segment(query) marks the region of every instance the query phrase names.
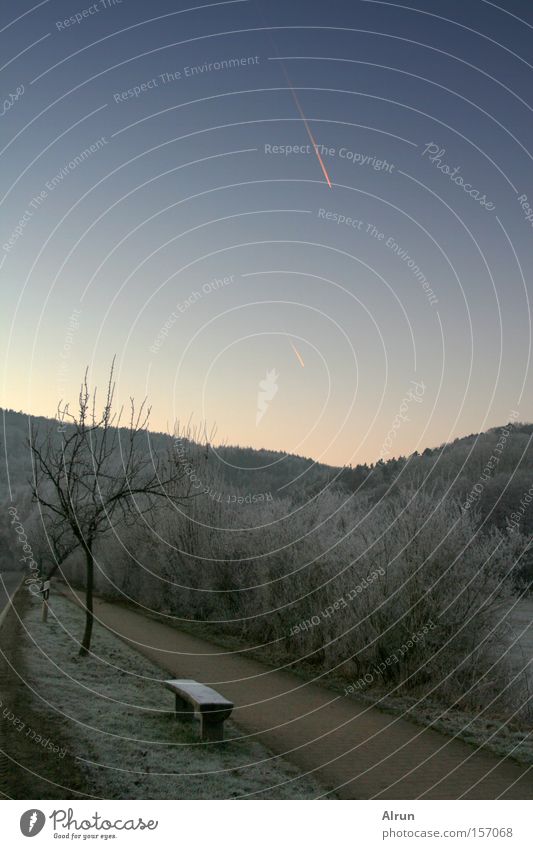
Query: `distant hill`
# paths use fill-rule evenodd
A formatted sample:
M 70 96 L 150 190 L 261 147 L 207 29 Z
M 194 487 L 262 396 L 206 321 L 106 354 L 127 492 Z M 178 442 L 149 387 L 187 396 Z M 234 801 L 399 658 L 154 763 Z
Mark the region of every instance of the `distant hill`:
M 257 450 L 249 447 L 227 446 L 209 446 L 209 460 L 210 478 L 205 484 L 210 487 L 213 480 L 227 491 L 244 497 L 248 494 L 268 493 L 275 497 L 291 496 L 304 500 L 319 491 L 340 473 L 341 469 L 317 463 L 311 458 L 264 449 Z M 53 420 L 42 417 L 32 417 L 21 412 L 0 408 L 3 428 L 0 432 L 0 501 L 8 495 L 8 479 L 13 489 L 24 488 L 31 475 L 31 458 L 27 443 L 31 422 L 44 429 L 56 425 Z M 163 433 L 150 431 L 147 435 L 147 449 L 157 453 L 167 451 L 173 445 L 173 437 Z
M 248 495 L 266 493 L 278 498 L 287 497 L 300 504 L 330 485 L 347 493 L 363 495 L 374 502 L 391 494 L 401 486 L 414 484 L 435 492 L 457 497 L 465 503 L 465 508 L 479 511 L 482 520 L 504 529 L 514 513 L 522 532 L 533 535 L 533 424 L 515 423 L 456 439 L 452 442 L 405 457 L 341 468 L 316 463 L 310 458 L 263 449 L 234 446 L 209 447 L 210 478 L 205 485 L 211 486 L 213 480 L 227 492 L 244 498 Z M 31 458 L 26 444 L 31 420 L 43 427 L 53 424 L 52 420 L 0 408 L 4 427 L 0 434 L 0 500 L 8 498 L 8 477 L 14 491 L 26 490 L 26 481 L 31 477 Z M 152 451 L 163 451 L 172 446 L 172 436 L 150 431 L 147 436 Z
M 438 495 L 456 496 L 464 503 L 465 509 L 478 510 L 482 521 L 496 525 L 502 530 L 508 526 L 512 514 L 517 513 L 521 532 L 533 535 L 533 424 L 511 423 L 485 432 L 459 438 L 435 448 L 427 448 L 421 453 L 368 465 L 364 464 L 344 469 L 340 476 L 340 482 L 348 491 L 363 493 L 375 501 L 402 485 L 413 484 L 428 489 Z

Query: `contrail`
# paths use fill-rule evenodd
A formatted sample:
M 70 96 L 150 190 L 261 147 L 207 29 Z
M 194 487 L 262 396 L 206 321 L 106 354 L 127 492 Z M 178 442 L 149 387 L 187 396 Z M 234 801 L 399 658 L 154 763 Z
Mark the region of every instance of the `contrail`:
M 297 96 L 283 61 L 280 57 L 272 35 L 260 4 L 259 12 L 261 16 L 263 27 L 267 30 L 269 39 L 272 46 L 273 51 L 276 55 L 276 59 L 280 64 L 289 88 L 312 145 L 329 188 L 333 188 L 329 175 L 319 151 L 318 146 L 314 138 Z
M 295 354 L 299 361 L 301 366 L 305 368 L 305 364 L 300 354 L 292 342 L 290 342 L 291 345 Z
M 319 151 L 318 146 L 314 138 L 293 86 L 289 77 L 283 61 L 279 60 L 289 88 L 307 132 L 327 183 L 330 189 L 332 189 L 332 184 L 330 178 Z

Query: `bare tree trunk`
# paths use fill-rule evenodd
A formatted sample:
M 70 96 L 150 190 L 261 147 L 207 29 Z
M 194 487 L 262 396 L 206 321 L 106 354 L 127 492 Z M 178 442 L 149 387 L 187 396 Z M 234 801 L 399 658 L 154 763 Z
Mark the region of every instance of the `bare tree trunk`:
M 92 551 L 92 543 L 85 548 L 86 558 L 86 618 L 85 629 L 79 653 L 80 656 L 86 656 L 90 650 L 93 622 L 93 592 L 94 570 L 94 559 Z

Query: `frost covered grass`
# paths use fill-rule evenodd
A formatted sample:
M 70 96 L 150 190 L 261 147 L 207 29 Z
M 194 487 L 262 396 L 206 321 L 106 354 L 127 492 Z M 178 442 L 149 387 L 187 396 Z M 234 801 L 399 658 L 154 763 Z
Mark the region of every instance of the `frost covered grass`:
M 420 725 L 428 726 L 449 736 L 458 738 L 472 745 L 477 749 L 481 747 L 500 756 L 512 758 L 522 764 L 533 765 L 533 736 L 530 730 L 525 730 L 522 724 L 504 717 L 497 718 L 478 715 L 458 709 L 444 709 L 442 705 L 428 700 L 422 702 L 405 696 L 392 696 L 376 689 L 370 693 L 358 696 L 359 700 L 392 714 L 408 718 Z
M 266 799 L 312 799 L 324 794 L 324 788 L 311 778 L 302 776 L 297 769 L 258 743 L 236 738 L 239 733 L 230 720 L 225 723 L 226 739 L 223 743 L 200 743 L 198 723 L 182 724 L 172 714 L 173 699 L 160 682 L 169 676 L 102 627 L 96 625 L 91 656 L 79 658 L 77 637 L 81 632 L 84 613 L 75 604 L 59 596 L 53 596 L 48 624 L 40 623 L 40 605 L 32 602 L 24 621 L 30 640 L 25 641 L 26 684 L 35 692 L 35 711 L 44 715 L 55 710 L 60 714 L 69 757 L 73 756 L 86 777 L 84 792 L 102 798 L 219 799 L 248 797 Z

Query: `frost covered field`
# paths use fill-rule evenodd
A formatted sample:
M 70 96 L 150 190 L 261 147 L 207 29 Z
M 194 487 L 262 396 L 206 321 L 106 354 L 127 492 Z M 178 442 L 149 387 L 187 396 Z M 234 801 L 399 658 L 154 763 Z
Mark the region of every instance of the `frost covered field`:
M 231 721 L 225 722 L 226 740 L 221 744 L 200 744 L 197 723 L 188 726 L 177 722 L 172 712 L 173 700 L 161 683 L 167 675 L 99 625 L 95 630 L 92 658 L 78 658 L 78 639 L 84 614 L 77 606 L 60 596 L 53 596 L 48 624 L 40 623 L 40 605 L 32 603 L 24 623 L 33 641 L 28 640 L 24 649 L 29 688 L 35 692 L 35 712 L 47 713 L 46 700 L 62 709 L 64 722 L 63 731 L 87 780 L 86 793 L 102 798 L 205 799 L 241 798 L 312 799 L 326 792 L 313 778 L 301 776 L 297 769 L 256 742 L 234 739 L 238 733 Z

